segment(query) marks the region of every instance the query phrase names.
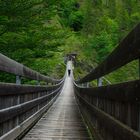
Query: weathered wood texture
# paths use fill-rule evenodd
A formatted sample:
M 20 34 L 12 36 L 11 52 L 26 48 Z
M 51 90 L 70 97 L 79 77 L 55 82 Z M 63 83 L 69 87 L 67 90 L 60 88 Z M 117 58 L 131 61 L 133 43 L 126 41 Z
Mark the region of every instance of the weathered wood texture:
M 38 86 L 18 85 L 12 84 L 8 84 L 0 83 L 0 140 L 11 140 L 10 137 L 15 138 L 26 130 L 30 125 L 36 121 L 45 110 L 44 107 L 47 108 L 50 106 L 50 102 L 59 94 L 62 88 L 64 80 L 63 80 L 58 84 L 50 87 Z M 27 122 L 28 118 L 30 120 L 28 124 Z M 33 116 L 33 118 L 29 118 L 32 116 Z M 21 129 L 20 126 L 23 126 Z M 48 103 L 48 107 L 47 105 Z
M 108 140 L 140 140 L 140 136 L 138 132 L 140 131 L 140 79 L 135 81 L 127 82 L 114 85 L 103 86 L 99 87 L 91 88 L 85 88 L 78 86 L 75 82 L 75 92 L 82 112 L 87 121 L 88 126 L 93 130 L 97 131 L 98 137 L 99 139 Z M 76 83 L 90 82 L 91 81 L 99 78 L 107 74 L 112 72 L 128 63 L 140 57 L 140 24 L 138 24 L 118 46 L 104 61 L 87 75 Z
M 131 81 L 123 83 L 116 84 L 112 85 L 97 87 L 91 88 L 87 88 L 81 87 L 77 85 L 78 91 L 83 97 L 83 95 L 85 96 L 97 98 L 103 98 L 109 100 L 123 102 L 140 102 L 140 80 L 134 80 L 136 81 Z
M 93 88 L 83 88 L 75 84 L 75 90 L 76 96 L 80 106 L 80 108 L 85 118 L 86 118 L 90 128 L 91 128 L 91 133 L 95 128 L 98 133 L 98 137 L 101 139 L 106 140 L 140 140 L 140 133 L 139 135 L 140 126 L 140 80 L 135 80 L 137 81 L 128 82 L 120 84 L 106 86 Z
M 5 83 L 0 83 L 0 96 L 13 95 L 18 94 L 22 95 L 21 94 L 33 93 L 38 92 L 50 91 L 58 88 L 64 81 L 62 80 L 61 82 L 55 85 L 49 86 L 42 86 L 26 85 L 20 85 Z
M 87 75 L 85 77 L 78 81 L 78 83 L 90 82 L 91 81 L 99 78 L 119 68 L 132 61 L 133 60 L 138 59 L 140 56 L 140 24 L 138 24 L 122 41 L 114 51 L 100 64 Z
M 59 80 L 58 80 L 51 78 L 47 76 L 45 76 L 25 66 L 24 65 L 17 62 L 5 56 L 0 53 L 0 71 L 4 71 L 10 73 L 20 76 L 35 80 L 41 81 L 45 81 L 51 83 L 58 83 L 61 81 Z
M 65 82 L 64 87 L 61 94 L 60 95 L 57 100 L 50 109 L 33 128 L 34 129 L 31 129 L 23 139 L 24 140 L 90 140 L 90 138 L 87 131 L 85 126 L 83 123 L 78 107 L 77 103 L 76 103 L 74 94 L 73 87 L 72 79 L 69 77 L 68 76 Z

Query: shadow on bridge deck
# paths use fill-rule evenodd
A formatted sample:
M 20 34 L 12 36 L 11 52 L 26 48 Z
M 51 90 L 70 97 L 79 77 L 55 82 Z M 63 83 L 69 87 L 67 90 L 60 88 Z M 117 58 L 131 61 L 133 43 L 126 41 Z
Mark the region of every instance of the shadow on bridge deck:
M 90 138 L 86 128 L 83 122 L 79 111 L 78 106 L 75 99 L 74 92 L 72 77 L 67 75 L 65 81 L 64 86 L 60 95 L 56 101 L 46 114 L 41 118 L 38 122 L 27 134 L 23 139 L 24 140 L 69 140 L 67 139 L 76 140 L 90 140 Z

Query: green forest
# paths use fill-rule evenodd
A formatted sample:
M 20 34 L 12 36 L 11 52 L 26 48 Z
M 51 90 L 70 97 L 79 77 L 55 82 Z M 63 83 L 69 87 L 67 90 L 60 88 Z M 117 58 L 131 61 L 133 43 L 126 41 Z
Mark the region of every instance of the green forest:
M 89 72 L 105 59 L 127 34 L 139 23 L 140 19 L 140 0 L 0 0 L 0 53 L 1 53 L 43 74 L 51 76 L 59 79 L 63 77 L 65 70 L 64 58 L 66 54 L 71 53 L 77 53 L 77 59 L 74 74 L 75 72 L 76 79 L 83 76 Z M 130 80 L 138 78 L 139 71 L 138 66 L 138 61 L 135 61 L 109 75 L 106 76 L 107 79 L 113 83 Z M 1 82 L 6 81 L 11 82 L 15 82 L 15 77 L 1 72 L 0 77 Z

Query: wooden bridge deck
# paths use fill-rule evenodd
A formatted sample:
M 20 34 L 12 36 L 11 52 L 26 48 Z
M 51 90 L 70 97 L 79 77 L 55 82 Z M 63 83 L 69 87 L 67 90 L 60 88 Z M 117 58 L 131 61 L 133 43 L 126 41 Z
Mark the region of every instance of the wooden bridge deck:
M 23 139 L 24 140 L 71 140 L 90 140 L 90 138 L 86 128 L 83 122 L 79 111 L 78 106 L 75 99 L 72 81 L 72 78 L 67 76 L 65 82 L 63 89 L 60 95 L 56 101 L 50 109 L 39 121 L 27 134 Z

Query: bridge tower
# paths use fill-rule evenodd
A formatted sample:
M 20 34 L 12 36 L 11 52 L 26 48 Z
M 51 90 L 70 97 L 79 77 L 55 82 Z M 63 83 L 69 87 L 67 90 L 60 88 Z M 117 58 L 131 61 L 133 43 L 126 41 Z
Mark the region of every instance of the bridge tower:
M 75 66 L 76 62 L 76 59 L 78 54 L 76 53 L 68 53 L 70 54 L 66 54 L 65 58 L 66 59 L 64 60 L 66 65 L 67 61 L 72 61 Z

